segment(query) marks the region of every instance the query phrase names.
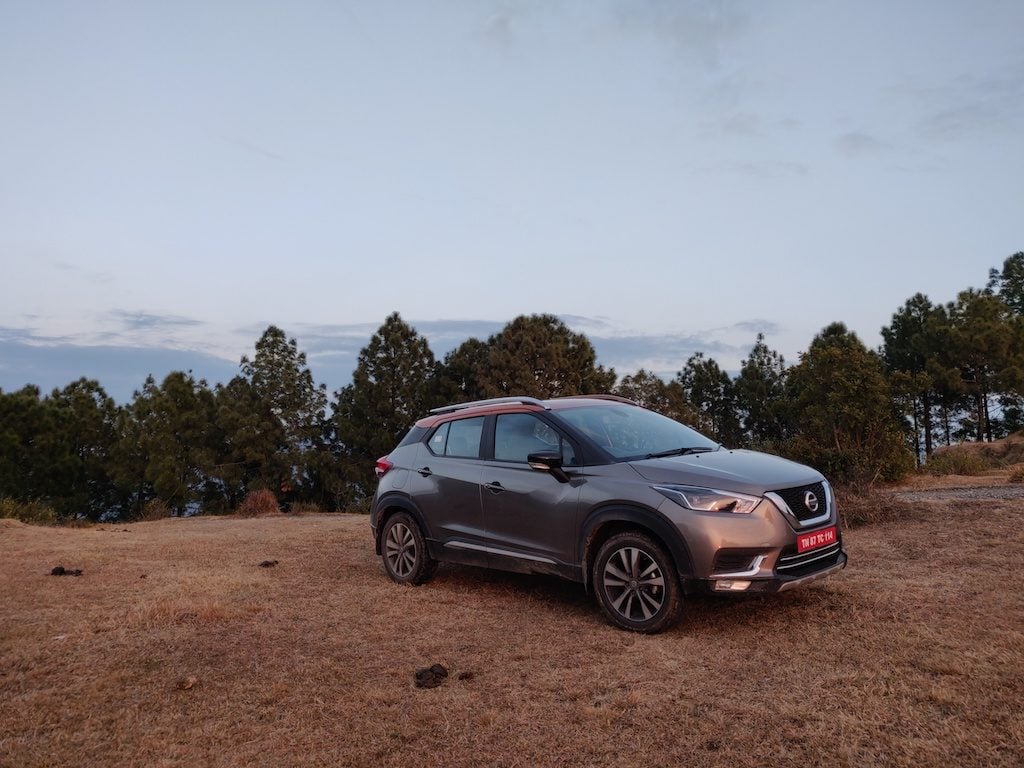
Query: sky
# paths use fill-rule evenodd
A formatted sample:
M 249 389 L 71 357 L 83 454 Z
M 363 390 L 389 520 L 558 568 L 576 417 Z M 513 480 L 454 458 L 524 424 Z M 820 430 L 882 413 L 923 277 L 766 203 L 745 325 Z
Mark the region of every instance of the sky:
M 425 336 L 439 357 L 471 335 L 484 339 L 519 314 L 552 313 L 592 339 L 600 361 L 627 375 L 642 366 L 669 377 L 699 350 L 735 372 L 759 333 L 791 363 L 824 325 L 842 320 L 873 348 L 894 311 L 918 291 L 941 303 L 985 282 L 990 269 L 1024 246 L 1024 3 L 1014 0 L 892 2 L 494 1 L 79 2 L 0 0 L 0 388 L 9 391 L 31 382 L 47 391 L 84 375 L 97 379 L 124 402 L 146 377 L 184 368 L 213 382 L 228 380 L 269 323 L 296 338 L 317 380 L 334 390 L 348 382 L 359 350 L 393 310 Z

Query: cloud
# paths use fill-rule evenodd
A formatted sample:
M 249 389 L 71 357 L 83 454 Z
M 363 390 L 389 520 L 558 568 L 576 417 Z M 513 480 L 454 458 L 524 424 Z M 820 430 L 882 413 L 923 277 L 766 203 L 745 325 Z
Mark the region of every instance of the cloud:
M 554 4 L 521 0 L 505 3 L 495 12 L 485 18 L 480 28 L 483 38 L 494 45 L 508 49 L 540 37 L 552 29 L 567 30 L 590 37 L 601 34 L 659 41 L 678 55 L 691 59 L 707 67 L 718 68 L 728 46 L 754 25 L 753 11 L 763 12 L 758 4 L 736 1 L 724 4 L 718 0 L 690 0 L 684 3 L 647 0 L 624 4 L 611 0 L 595 0 L 580 4 Z M 556 19 L 560 15 L 570 18 Z
M 994 75 L 980 76 L 967 73 L 938 88 L 910 90 L 909 97 L 921 103 L 924 114 L 917 126 L 919 134 L 925 138 L 942 141 L 958 140 L 969 135 L 996 132 L 1014 133 L 1020 131 L 1024 122 L 1024 59 L 1015 66 Z
M 84 376 L 97 379 L 118 402 L 126 402 L 150 373 L 159 381 L 172 370 L 189 370 L 212 384 L 225 383 L 238 373 L 237 362 L 270 323 L 261 323 L 232 330 L 233 344 L 225 344 L 223 357 L 205 351 L 202 340 L 175 339 L 166 343 L 156 331 L 169 328 L 202 329 L 202 339 L 209 335 L 209 327 L 185 317 L 118 310 L 111 314 L 129 329 L 109 342 L 97 342 L 97 333 L 79 337 L 44 335 L 29 327 L 0 327 L 0 388 L 9 391 L 33 382 L 46 392 Z M 778 324 L 756 317 L 728 325 L 688 332 L 641 333 L 622 328 L 605 316 L 559 315 L 573 330 L 585 333 L 597 352 L 598 361 L 623 376 L 643 368 L 670 379 L 694 353 L 701 352 L 715 359 L 723 369 L 736 373 L 759 332 L 772 336 L 783 332 Z M 325 383 L 332 392 L 349 383 L 360 352 L 380 325 L 375 323 L 329 324 L 279 324 L 306 354 L 315 381 Z M 501 321 L 464 319 L 407 321 L 425 338 L 438 359 L 470 337 L 485 340 L 507 324 Z
M 890 145 L 867 133 L 859 131 L 844 133 L 836 139 L 835 144 L 838 151 L 851 157 L 878 153 L 891 149 Z
M 107 312 L 107 317 L 111 318 L 120 326 L 121 330 L 130 331 L 138 331 L 168 328 L 179 328 L 196 327 L 202 325 L 201 321 L 177 315 L 161 315 L 148 313 L 140 311 L 131 311 L 119 309 L 114 309 Z
M 42 345 L 63 343 L 71 341 L 71 338 L 67 336 L 61 336 L 45 335 L 39 334 L 33 327 L 14 327 L 0 326 L 0 342 L 7 342 Z
M 64 261 L 54 261 L 51 266 L 57 270 L 73 276 L 80 280 L 84 280 L 93 284 L 102 284 L 111 282 L 114 278 L 112 274 L 105 271 L 92 269 L 68 262 Z
M 712 175 L 717 176 L 725 173 L 741 175 L 756 179 L 773 180 L 787 177 L 800 176 L 807 176 L 811 170 L 810 165 L 798 161 L 784 160 L 774 161 L 734 163 L 725 163 L 709 165 L 691 166 L 690 170 L 695 173 Z
M 723 136 L 745 138 L 751 138 L 763 135 L 762 120 L 759 115 L 749 112 L 731 112 L 716 120 L 706 122 L 701 125 L 701 133 L 706 137 L 719 137 Z
M 0 337 L 0 390 L 13 391 L 32 383 L 46 393 L 83 377 L 96 379 L 117 402 L 124 403 L 130 400 L 134 391 L 142 386 L 147 375 L 152 374 L 158 382 L 173 370 L 191 371 L 198 378 L 203 378 L 211 383 L 226 382 L 238 372 L 237 366 L 201 351 L 102 345 L 90 346 L 64 343 L 56 344 L 40 344 L 15 341 Z
M 262 147 L 243 138 L 222 135 L 221 139 L 228 144 L 233 146 L 246 152 L 277 161 L 285 161 L 285 157 L 277 153 Z

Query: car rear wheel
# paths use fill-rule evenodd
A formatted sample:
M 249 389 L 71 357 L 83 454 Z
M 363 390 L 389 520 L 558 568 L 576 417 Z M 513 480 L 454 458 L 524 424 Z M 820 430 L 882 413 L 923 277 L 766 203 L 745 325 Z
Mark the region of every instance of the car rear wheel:
M 613 624 L 628 630 L 647 633 L 659 632 L 674 624 L 678 620 L 681 610 L 681 591 L 673 561 L 660 544 L 645 534 L 631 531 L 617 534 L 609 538 L 600 548 L 593 564 L 592 581 L 598 602 L 606 616 Z
M 400 512 L 389 517 L 382 532 L 382 553 L 385 569 L 391 579 L 400 583 L 417 585 L 427 581 L 435 572 L 437 564 L 428 554 L 425 539 L 417 522 L 407 512 Z

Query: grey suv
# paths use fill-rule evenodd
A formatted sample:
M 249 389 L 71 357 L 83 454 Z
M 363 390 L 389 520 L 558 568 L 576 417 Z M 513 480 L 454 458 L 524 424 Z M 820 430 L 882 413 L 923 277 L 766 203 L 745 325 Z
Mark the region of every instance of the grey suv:
M 655 633 L 673 624 L 680 614 L 683 595 L 697 591 L 733 594 L 782 591 L 828 576 L 846 566 L 833 493 L 823 475 L 808 467 L 764 453 L 726 449 L 685 425 L 612 395 L 594 395 L 543 400 L 526 397 L 502 398 L 437 408 L 414 426 L 394 450 L 375 464 L 379 482 L 370 517 L 377 551 L 389 576 L 399 583 L 420 584 L 431 576 L 439 560 L 528 573 L 554 574 L 586 585 L 611 623 L 630 630 Z

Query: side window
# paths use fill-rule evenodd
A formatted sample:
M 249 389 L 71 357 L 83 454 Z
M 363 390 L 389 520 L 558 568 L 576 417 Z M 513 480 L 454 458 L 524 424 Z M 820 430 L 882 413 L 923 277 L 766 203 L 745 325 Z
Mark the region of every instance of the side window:
M 433 434 L 427 444 L 430 451 L 437 455 L 444 455 L 449 432 L 450 422 L 441 425 Z
M 568 466 L 575 465 L 575 455 L 571 445 L 566 441 L 552 428 L 544 422 L 529 414 L 499 414 L 496 419 L 494 458 L 500 461 L 526 463 L 529 454 L 543 452 L 560 452 L 563 457 L 563 464 Z
M 478 458 L 480 454 L 480 445 L 484 422 L 484 417 L 477 417 L 454 421 L 450 423 L 445 453 L 448 456 L 468 458 Z

